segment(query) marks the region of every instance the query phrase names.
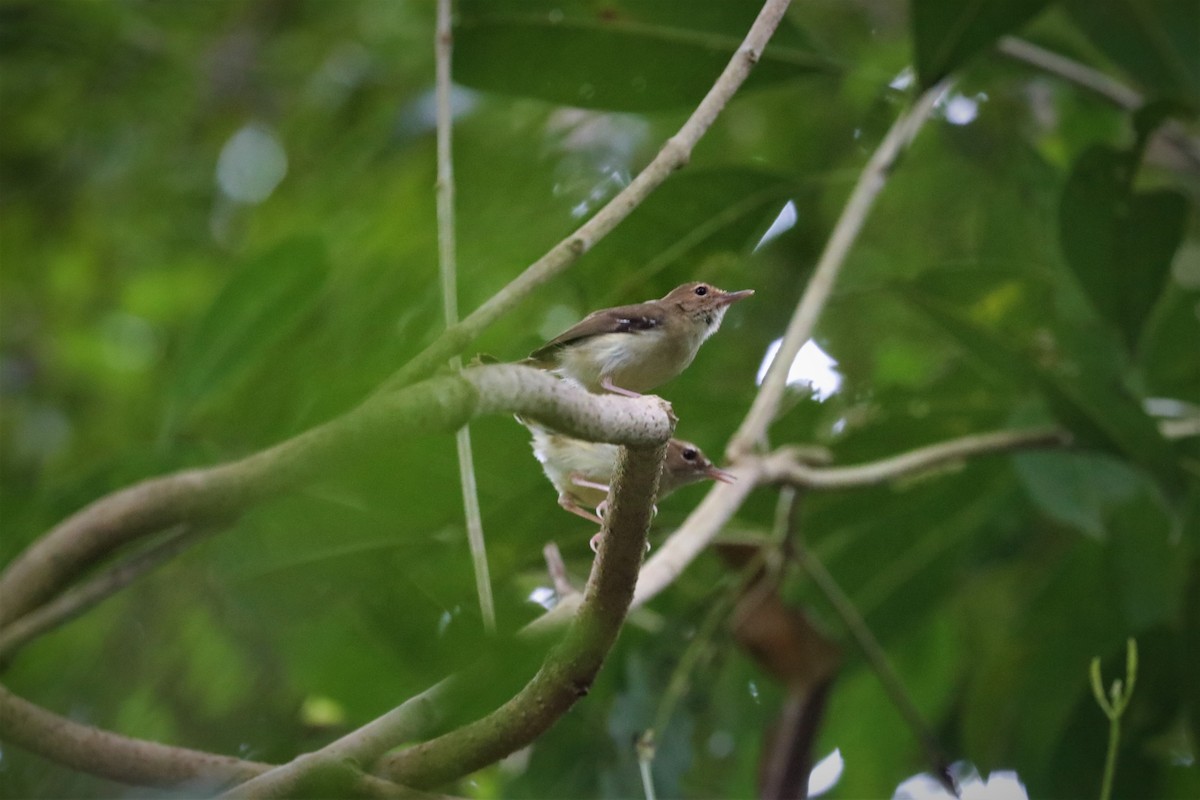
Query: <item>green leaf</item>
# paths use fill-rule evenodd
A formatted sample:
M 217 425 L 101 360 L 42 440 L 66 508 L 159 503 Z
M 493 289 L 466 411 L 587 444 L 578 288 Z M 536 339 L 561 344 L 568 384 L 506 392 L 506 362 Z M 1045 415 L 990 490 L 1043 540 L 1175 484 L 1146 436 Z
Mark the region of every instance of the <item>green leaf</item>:
M 1107 517 L 1113 508 L 1128 500 L 1137 486 L 1138 475 L 1122 462 L 1103 456 L 1085 453 L 1031 452 L 1014 454 L 1013 460 L 1016 472 L 1027 492 L 1043 513 L 1056 520 L 1076 528 L 1097 539 L 1105 538 Z
M 1132 176 L 1136 166 L 1135 154 L 1097 145 L 1084 152 L 1077 161 L 1063 191 L 1059 216 L 1060 241 L 1067 262 L 1097 312 L 1117 326 L 1131 350 L 1136 348 L 1143 327 L 1168 278 L 1171 261 L 1184 236 L 1188 210 L 1187 199 L 1170 189 L 1136 194 L 1131 191 Z
M 560 2 L 517 0 L 467 0 L 462 3 L 455 32 L 455 80 L 469 86 L 495 92 L 535 97 L 563 105 L 626 111 L 655 111 L 697 104 L 730 59 L 755 18 L 757 4 L 720 2 L 707 4 L 661 0 L 652 3 L 612 2 L 599 6 L 579 0 Z M 808 47 L 796 29 L 785 19 L 747 81 L 747 86 L 761 86 L 809 74 L 833 71 L 829 63 Z
M 940 0 L 912 0 L 911 13 L 916 67 L 921 84 L 926 87 L 932 86 L 978 53 L 988 48 L 1001 36 L 1018 28 L 1050 4 L 1050 0 Z
M 1200 108 L 1200 6 L 1193 0 L 1069 0 L 1067 9 L 1075 24 L 1111 59 L 1122 67 L 1154 96 L 1170 98 L 1195 109 Z
M 1125 388 L 1114 381 L 1093 374 L 1066 375 L 1040 368 L 1037 372 L 1038 385 L 1056 417 L 1071 430 L 1079 444 L 1118 454 L 1141 466 L 1155 476 L 1163 490 L 1172 498 L 1179 497 L 1184 481 L 1183 473 L 1172 447 L 1162 436 L 1155 421 L 1146 413 L 1139 402 Z
M 657 272 L 686 263 L 704 250 L 748 250 L 752 242 L 763 234 L 771 219 L 780 212 L 787 201 L 806 199 L 808 193 L 797 182 L 781 175 L 754 169 L 721 167 L 686 171 L 669 181 L 647 199 L 616 233 L 600 243 L 589 256 L 589 262 L 603 264 L 607 273 L 615 267 L 629 265 L 641 283 Z
M 298 237 L 287 240 L 243 265 L 214 300 L 182 348 L 178 358 L 179 370 L 171 387 L 172 416 L 176 418 L 187 413 L 205 398 L 221 391 L 263 359 L 266 354 L 296 328 L 318 299 L 330 269 L 323 242 L 315 237 Z
M 1169 496 L 1177 497 L 1184 482 L 1182 471 L 1175 453 L 1136 399 L 1113 378 L 1086 371 L 1085 365 L 1071 365 L 1054 369 L 1037 363 L 996 334 L 982 327 L 961 311 L 938 298 L 912 291 L 906 297 L 950 334 L 973 356 L 1001 379 L 1033 386 L 1041 393 L 1053 415 L 1072 432 L 1078 445 L 1094 448 L 1121 456 L 1145 469 L 1154 476 Z
M 1109 562 L 1126 621 L 1131 630 L 1143 630 L 1158 624 L 1170 624 L 1178 615 L 1188 574 L 1187 551 L 1179 538 L 1172 535 L 1172 520 L 1152 494 L 1142 491 L 1130 501 L 1119 505 L 1110 516 Z
M 1061 738 L 1077 702 L 1092 702 L 1087 686 L 1087 669 L 1093 655 L 1112 651 L 1125 636 L 1117 594 L 1104 568 L 1105 549 L 1093 540 L 1078 539 L 1070 550 L 1052 554 L 1041 551 L 1018 570 L 1009 571 L 986 607 L 991 616 L 967 621 L 970 625 L 1004 624 L 964 691 L 962 724 L 964 745 L 977 761 L 993 762 L 1002 760 L 1020 770 L 1023 780 L 1033 785 L 1031 795 L 1040 796 L 1035 786 L 1044 779 L 1043 770 L 1052 769 L 1053 744 Z

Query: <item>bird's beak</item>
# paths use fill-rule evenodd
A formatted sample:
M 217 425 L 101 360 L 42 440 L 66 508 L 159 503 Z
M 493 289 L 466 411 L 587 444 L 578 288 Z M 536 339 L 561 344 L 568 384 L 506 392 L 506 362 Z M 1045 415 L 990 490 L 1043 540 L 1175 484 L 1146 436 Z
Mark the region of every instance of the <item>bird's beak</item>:
M 728 471 L 720 469 L 714 466 L 711 466 L 703 472 L 705 475 L 713 479 L 724 483 L 731 484 L 736 481 L 736 476 L 732 473 Z
M 738 301 L 749 297 L 754 294 L 754 290 L 740 290 L 742 291 L 727 292 L 719 298 L 721 305 L 726 306 L 730 305 Z

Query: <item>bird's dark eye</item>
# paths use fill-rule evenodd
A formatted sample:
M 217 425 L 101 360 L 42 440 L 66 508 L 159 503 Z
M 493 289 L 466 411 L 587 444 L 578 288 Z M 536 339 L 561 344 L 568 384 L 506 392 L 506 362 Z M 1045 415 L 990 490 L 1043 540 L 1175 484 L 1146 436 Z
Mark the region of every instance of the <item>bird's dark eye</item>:
M 700 285 L 694 289 L 694 293 L 698 296 L 705 296 L 708 292 L 708 287 L 704 285 Z
M 692 461 L 696 459 L 698 455 L 697 450 L 693 448 L 685 448 L 681 454 L 684 459 L 688 461 Z

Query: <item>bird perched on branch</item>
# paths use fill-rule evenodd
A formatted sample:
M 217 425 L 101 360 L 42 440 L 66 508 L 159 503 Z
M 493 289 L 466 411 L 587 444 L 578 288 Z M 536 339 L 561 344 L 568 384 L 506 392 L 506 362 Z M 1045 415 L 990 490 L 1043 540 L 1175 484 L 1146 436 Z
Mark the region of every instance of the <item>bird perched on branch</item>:
M 690 282 L 677 287 L 661 299 L 596 311 L 537 350 L 521 363 L 545 369 L 576 381 L 594 393 L 606 391 L 628 396 L 639 396 L 679 375 L 692 361 L 703 342 L 717 331 L 730 305 L 753 294 L 753 290 L 728 292 L 703 282 Z
M 591 442 L 566 436 L 525 420 L 521 420 L 532 433 L 532 448 L 547 477 L 559 493 L 559 505 L 567 511 L 599 524 L 604 524 L 601 516 L 618 458 L 619 448 L 616 444 Z M 672 438 L 668 443 L 655 501 L 660 500 L 680 487 L 706 479 L 711 479 L 729 483 L 735 479 L 732 474 L 715 466 L 695 444 Z M 599 534 L 591 541 L 595 550 Z

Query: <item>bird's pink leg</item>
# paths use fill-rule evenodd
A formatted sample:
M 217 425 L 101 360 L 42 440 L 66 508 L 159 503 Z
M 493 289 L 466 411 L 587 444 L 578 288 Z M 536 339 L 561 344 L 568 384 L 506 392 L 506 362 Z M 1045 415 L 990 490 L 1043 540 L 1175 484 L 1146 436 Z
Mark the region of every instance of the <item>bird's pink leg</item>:
M 576 473 L 573 473 L 569 476 L 572 483 L 580 487 L 591 488 L 607 492 L 609 491 L 609 485 L 597 482 L 584 478 Z
M 629 397 L 641 397 L 641 394 L 615 385 L 607 375 L 601 378 L 600 384 L 601 388 L 613 393 Z
M 559 497 L 558 503 L 564 510 L 588 520 L 602 525 L 603 521 L 600 517 L 579 506 L 572 498 L 564 494 Z

